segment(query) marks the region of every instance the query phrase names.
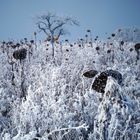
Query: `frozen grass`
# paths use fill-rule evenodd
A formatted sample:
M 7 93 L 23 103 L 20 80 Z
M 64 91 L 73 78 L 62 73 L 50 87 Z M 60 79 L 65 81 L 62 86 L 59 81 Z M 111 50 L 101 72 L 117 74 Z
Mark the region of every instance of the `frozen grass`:
M 0 57 L 1 58 L 0 65 L 1 66 L 0 73 L 0 139 L 5 140 L 31 140 L 35 139 L 46 140 L 133 140 L 140 140 L 140 88 L 139 84 L 140 78 L 140 64 L 136 56 L 137 54 L 134 48 L 135 42 L 125 42 L 124 45 L 120 45 L 120 40 L 113 39 L 106 42 L 98 41 L 92 43 L 93 47 L 91 47 L 91 44 L 85 43 L 80 44 L 80 42 L 72 46 L 68 43 L 62 45 L 58 44 L 55 45 L 55 65 L 51 60 L 51 46 L 46 43 L 37 44 L 37 49 L 33 44 L 31 49 L 25 44 L 21 47 L 27 49 L 27 58 L 23 61 L 16 60 L 11 57 L 15 49 L 3 47 L 5 52 L 1 46 Z M 92 82 L 94 81 L 94 78 L 87 78 L 83 76 L 83 73 L 89 70 L 97 70 L 99 73 L 109 69 L 116 70 L 122 74 L 123 78 L 123 82 L 121 86 L 111 77 L 109 77 L 107 83 L 104 94 L 98 93 L 91 89 Z M 13 63 L 13 70 L 12 72 L 12 61 Z M 129 51 L 132 47 L 133 51 Z M 25 94 L 23 96 L 23 89 Z

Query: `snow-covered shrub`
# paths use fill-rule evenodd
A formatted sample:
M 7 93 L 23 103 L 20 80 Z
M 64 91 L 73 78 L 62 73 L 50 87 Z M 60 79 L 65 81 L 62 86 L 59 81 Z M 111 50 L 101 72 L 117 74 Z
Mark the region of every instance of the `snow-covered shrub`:
M 140 98 L 139 94 L 140 89 L 139 85 L 140 69 L 139 59 L 136 64 L 136 60 L 137 52 L 133 50 L 136 43 L 134 37 L 138 42 L 138 38 L 134 33 L 133 39 L 129 38 L 129 41 L 124 40 L 124 44 L 120 46 L 121 37 L 119 34 L 119 39 L 116 38 L 117 34 L 116 33 L 114 39 L 105 42 L 99 41 L 93 42 L 91 47 L 88 42 L 83 42 L 81 47 L 78 46 L 79 44 L 70 45 L 69 43 L 65 44 L 55 44 L 55 63 L 52 62 L 50 45 L 49 42 L 35 45 L 29 47 L 28 44 L 23 44 L 21 48 L 27 48 L 27 58 L 23 61 L 15 60 L 13 57 L 13 52 L 19 48 L 0 49 L 0 59 L 1 57 L 0 66 L 1 66 L 0 73 L 0 139 L 5 140 L 32 140 L 38 139 L 45 140 L 49 139 L 56 140 L 65 140 L 69 139 L 82 140 L 96 140 L 100 139 L 109 140 L 129 140 L 133 139 L 137 140 L 140 139 L 140 124 L 139 120 L 140 112 Z M 94 70 L 99 72 L 97 75 L 104 71 L 108 71 L 111 69 L 122 74 L 122 83 L 119 85 L 117 81 L 112 77 L 108 77 L 104 93 L 99 93 L 91 88 L 95 78 L 87 78 L 82 75 L 87 71 Z

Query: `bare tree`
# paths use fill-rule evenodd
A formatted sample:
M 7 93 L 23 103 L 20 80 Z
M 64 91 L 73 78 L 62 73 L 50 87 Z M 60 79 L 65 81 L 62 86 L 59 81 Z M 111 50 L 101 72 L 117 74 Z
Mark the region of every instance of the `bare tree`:
M 51 42 L 52 48 L 52 55 L 54 59 L 54 46 L 55 40 L 56 42 L 59 38 L 59 37 L 64 35 L 68 32 L 64 29 L 65 27 L 65 25 L 79 25 L 78 21 L 70 17 L 60 17 L 55 14 L 49 13 L 49 12 L 46 14 L 42 15 L 38 17 L 37 18 L 37 23 L 36 23 L 38 28 L 40 32 L 44 32 L 47 37 L 47 40 Z

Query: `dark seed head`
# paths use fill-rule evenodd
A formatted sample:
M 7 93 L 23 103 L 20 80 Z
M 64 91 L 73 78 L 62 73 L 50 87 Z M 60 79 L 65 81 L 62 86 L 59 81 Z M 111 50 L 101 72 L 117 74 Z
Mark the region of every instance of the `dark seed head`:
M 89 70 L 91 71 L 88 71 L 84 73 L 83 72 L 83 76 L 87 77 L 88 78 L 92 78 L 98 74 L 98 71 L 94 70 Z
M 34 41 L 35 40 L 30 40 L 30 44 L 31 42 L 33 45 Z
M 38 33 L 34 32 L 34 36 L 35 35 Z
M 20 47 L 20 44 L 18 43 L 15 45 L 18 47 Z
M 24 38 L 25 41 L 27 41 L 27 38 Z
M 121 32 L 121 29 L 118 29 L 118 32 Z
M 99 50 L 101 49 L 98 47 L 96 47 L 97 52 Z
M 124 41 L 121 41 L 120 44 L 123 45 L 124 45 Z
M 134 51 L 133 50 L 133 48 L 130 48 L 130 52 Z
M 107 50 L 107 53 L 111 53 L 111 50 Z
M 70 47 L 73 47 L 72 43 L 71 45 L 70 43 Z
M 113 32 L 111 36 L 114 37 L 115 37 L 115 34 Z
M 89 30 L 88 28 L 87 32 L 91 32 L 90 28 Z
M 140 43 L 136 43 L 138 44 L 134 44 L 136 45 L 134 46 L 136 51 L 138 51 L 140 48 Z
M 2 43 L 3 45 L 7 43 L 5 42 L 4 40 Z

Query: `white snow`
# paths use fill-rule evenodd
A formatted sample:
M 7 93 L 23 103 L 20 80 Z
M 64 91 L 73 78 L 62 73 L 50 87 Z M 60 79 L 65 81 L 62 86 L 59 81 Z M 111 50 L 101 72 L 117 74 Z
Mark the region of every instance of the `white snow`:
M 135 51 L 134 46 L 136 42 L 140 41 L 139 35 L 140 33 L 137 28 L 136 33 L 131 34 L 133 30 L 129 30 L 121 31 L 121 33 L 116 33 L 116 38 L 106 41 L 99 41 L 93 42 L 93 48 L 87 43 L 82 44 L 79 48 L 80 42 L 71 47 L 69 43 L 60 45 L 61 44 L 55 44 L 55 64 L 52 63 L 51 46 L 48 42 L 38 44 L 36 49 L 32 44 L 32 55 L 29 54 L 30 48 L 25 44 L 21 47 L 28 49 L 27 58 L 20 63 L 19 60 L 12 59 L 12 54 L 15 49 L 9 47 L 8 52 L 6 47 L 6 45 L 1 44 L 0 53 L 0 65 L 0 140 L 31 140 L 39 135 L 41 140 L 53 139 L 54 140 L 68 139 L 81 140 L 79 139 L 88 140 L 96 140 L 100 139 L 115 140 L 121 140 L 125 139 L 130 140 L 134 139 L 139 140 L 140 138 L 140 88 L 139 84 L 140 80 L 140 60 L 136 60 L 137 53 Z M 123 80 L 122 85 L 119 85 L 116 80 L 111 77 L 108 78 L 104 94 L 102 95 L 91 89 L 94 78 L 89 79 L 83 76 L 83 72 L 90 70 L 97 70 L 99 73 L 109 69 L 116 70 L 122 74 Z M 21 85 L 22 81 L 26 95 L 26 99 L 21 97 Z M 120 42 L 123 38 L 125 42 L 124 45 L 120 47 Z M 95 50 L 97 46 L 99 46 L 99 51 Z M 14 62 L 12 72 L 12 66 L 10 62 Z M 108 49 L 112 52 L 107 53 Z M 131 53 L 130 49 L 131 47 L 133 50 Z M 13 82 L 12 79 L 13 74 L 14 76 Z M 99 98 L 103 98 L 100 102 Z M 110 45 L 111 42 L 114 45 Z M 130 40 L 126 42 L 127 39 Z

